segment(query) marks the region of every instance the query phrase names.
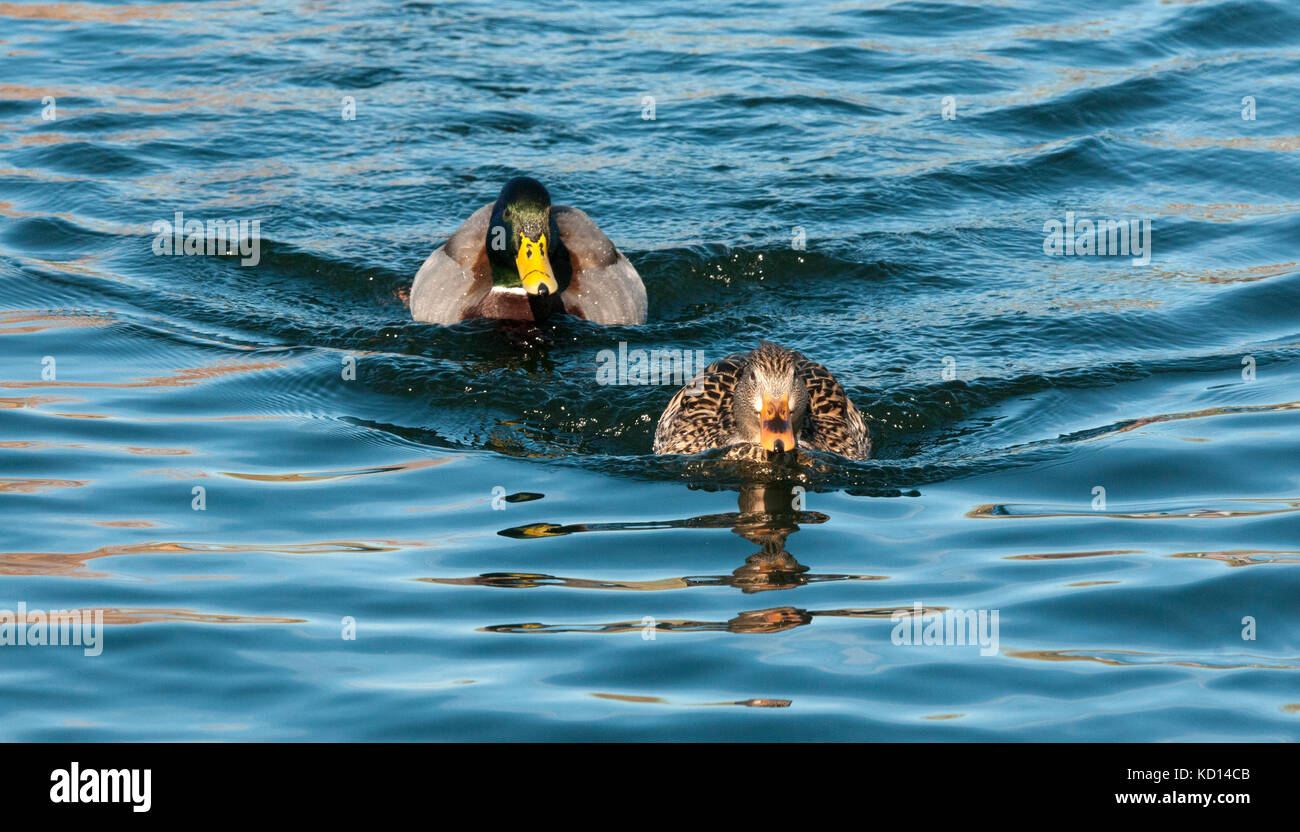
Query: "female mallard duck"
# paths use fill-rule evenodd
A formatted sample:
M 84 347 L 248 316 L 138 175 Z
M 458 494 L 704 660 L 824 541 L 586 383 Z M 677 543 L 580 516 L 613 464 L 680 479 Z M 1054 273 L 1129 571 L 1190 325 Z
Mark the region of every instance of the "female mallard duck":
M 478 209 L 448 240 L 428 257 L 416 276 L 410 292 L 410 309 L 415 320 L 439 324 L 452 324 L 468 318 L 482 317 L 541 322 L 553 314 L 567 313 L 601 324 L 644 324 L 647 306 L 645 288 L 636 270 L 583 211 L 569 206 L 552 206 L 547 188 L 533 178 L 521 177 L 507 181 L 495 202 Z
M 653 449 L 656 454 L 692 454 L 714 448 L 736 446 L 730 455 L 761 458 L 793 451 L 798 447 L 830 452 L 855 460 L 865 460 L 872 450 L 869 432 L 863 418 L 832 374 L 824 367 L 791 350 L 766 342 L 750 353 L 733 355 L 710 364 L 694 383 L 683 388 L 671 400 L 657 424 Z

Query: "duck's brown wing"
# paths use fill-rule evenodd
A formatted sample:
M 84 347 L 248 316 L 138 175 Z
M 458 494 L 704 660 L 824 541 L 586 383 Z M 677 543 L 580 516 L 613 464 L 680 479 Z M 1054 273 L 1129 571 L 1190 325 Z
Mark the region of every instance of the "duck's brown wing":
M 731 399 L 738 380 L 744 354 L 736 354 L 714 362 L 705 369 L 697 381 L 684 387 L 676 393 L 663 412 L 656 429 L 653 450 L 657 454 L 692 454 L 733 443 L 734 423 L 731 410 Z
M 646 321 L 647 301 L 644 284 L 632 264 L 584 212 L 569 206 L 553 206 L 551 213 L 572 263 L 572 280 L 562 295 L 566 312 L 603 325 L 640 325 Z
M 453 324 L 463 320 L 466 312 L 480 303 L 492 288 L 491 269 L 487 259 L 486 242 L 493 204 L 489 203 L 472 214 L 450 238 L 427 258 L 414 279 L 410 294 L 410 309 L 415 320 L 439 324 Z
M 809 395 L 809 412 L 801 431 L 799 442 L 813 449 L 835 453 L 850 459 L 864 460 L 869 457 L 871 449 L 870 435 L 864 419 L 838 382 L 825 366 L 801 357 L 796 363 L 796 371 L 804 381 Z

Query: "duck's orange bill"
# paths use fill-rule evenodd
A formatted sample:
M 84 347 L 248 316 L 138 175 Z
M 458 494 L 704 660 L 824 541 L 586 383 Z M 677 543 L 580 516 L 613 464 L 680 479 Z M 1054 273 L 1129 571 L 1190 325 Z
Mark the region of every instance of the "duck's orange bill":
M 764 393 L 760 418 L 760 444 L 768 451 L 785 452 L 794 450 L 795 438 L 790 420 L 788 396 L 783 396 L 779 399 L 773 399 Z
M 515 260 L 522 286 L 529 295 L 536 295 L 544 286 L 548 294 L 554 294 L 559 290 L 548 255 L 546 234 L 541 234 L 536 242 L 521 233 L 519 250 Z

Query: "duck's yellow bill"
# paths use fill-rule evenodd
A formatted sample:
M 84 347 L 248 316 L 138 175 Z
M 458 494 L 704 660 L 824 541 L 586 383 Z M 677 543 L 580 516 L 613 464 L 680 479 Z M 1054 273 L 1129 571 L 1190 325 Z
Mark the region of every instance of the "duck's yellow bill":
M 559 288 L 548 257 L 546 234 L 542 234 L 535 241 L 522 234 L 518 253 L 516 257 L 516 264 L 521 283 L 526 292 L 531 295 L 557 293 Z
M 790 420 L 788 396 L 784 396 L 779 399 L 772 399 L 764 393 L 760 415 L 760 443 L 765 450 L 779 452 L 793 451 L 795 445 L 795 438 Z

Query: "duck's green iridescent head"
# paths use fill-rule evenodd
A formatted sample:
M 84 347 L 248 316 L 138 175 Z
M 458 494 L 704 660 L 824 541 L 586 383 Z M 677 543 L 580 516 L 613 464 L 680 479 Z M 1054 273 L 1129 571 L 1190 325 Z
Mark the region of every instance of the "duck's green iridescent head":
M 537 180 L 527 177 L 517 177 L 505 183 L 494 205 L 488 230 L 487 249 L 495 286 L 522 287 L 529 295 L 541 298 L 557 294 L 561 289 L 551 262 L 551 255 L 558 245 L 550 215 L 550 196 L 545 187 Z

